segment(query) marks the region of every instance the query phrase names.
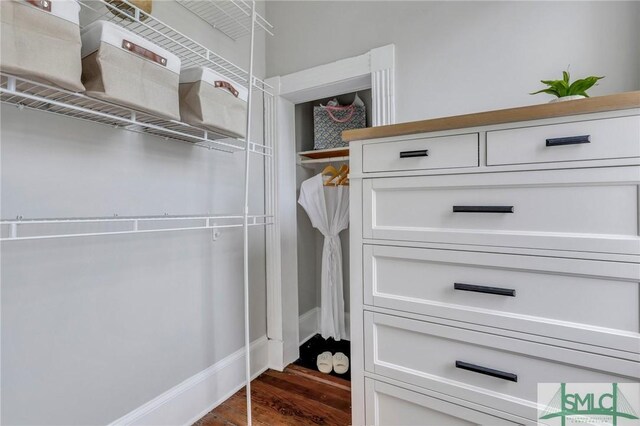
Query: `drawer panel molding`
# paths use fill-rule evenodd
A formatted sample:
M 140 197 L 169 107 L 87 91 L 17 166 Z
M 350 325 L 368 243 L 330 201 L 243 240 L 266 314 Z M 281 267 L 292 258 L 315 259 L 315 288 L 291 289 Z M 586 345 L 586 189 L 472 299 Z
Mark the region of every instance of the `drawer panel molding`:
M 397 171 L 476 167 L 479 165 L 479 133 L 438 137 L 427 137 L 401 141 L 365 144 L 362 148 L 363 152 L 363 172 L 368 173 L 374 172 Z
M 365 379 L 365 389 L 367 409 L 366 418 L 366 425 L 385 426 L 394 426 L 398 425 L 409 426 L 451 426 L 458 425 L 462 426 L 473 425 L 517 425 L 517 423 L 480 411 L 477 406 L 467 406 L 465 402 L 445 395 L 439 394 L 435 397 L 422 392 L 418 392 L 372 379 Z
M 550 261 L 544 257 L 373 245 L 365 244 L 363 248 L 364 274 L 364 304 L 373 306 L 504 329 L 619 350 L 640 355 L 640 265 L 635 264 L 560 258 Z M 622 311 L 626 315 L 611 315 Z
M 363 238 L 374 239 L 546 249 L 640 255 L 640 240 L 638 230 L 640 167 L 619 167 L 621 168 L 500 173 L 483 175 L 463 175 L 365 179 L 363 183 Z
M 536 406 L 538 383 L 577 382 L 593 383 L 636 382 L 640 376 L 640 363 L 626 361 L 483 333 L 377 313 L 364 312 L 365 338 L 365 369 L 370 372 L 422 387 L 431 389 L 525 417 L 531 418 L 531 408 Z M 484 375 L 481 370 L 494 373 Z
M 487 166 L 556 162 L 623 158 L 640 157 L 640 116 L 634 116 L 585 121 L 493 131 L 487 132 Z

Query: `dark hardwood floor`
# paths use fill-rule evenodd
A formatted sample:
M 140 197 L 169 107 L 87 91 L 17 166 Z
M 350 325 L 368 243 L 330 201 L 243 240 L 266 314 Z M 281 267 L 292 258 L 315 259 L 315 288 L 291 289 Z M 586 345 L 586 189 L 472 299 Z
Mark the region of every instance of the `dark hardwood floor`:
M 294 365 L 290 365 L 282 372 L 268 370 L 252 382 L 252 414 L 253 424 L 257 426 L 288 425 L 325 425 L 346 426 L 351 424 L 350 382 L 346 380 Z M 194 426 L 239 426 L 246 425 L 246 392 L 244 388 L 198 421 Z

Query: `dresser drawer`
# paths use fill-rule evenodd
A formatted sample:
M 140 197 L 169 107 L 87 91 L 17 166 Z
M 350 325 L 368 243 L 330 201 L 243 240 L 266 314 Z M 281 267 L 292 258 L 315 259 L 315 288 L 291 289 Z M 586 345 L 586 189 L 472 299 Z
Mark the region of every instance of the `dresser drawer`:
M 487 165 L 500 165 L 557 162 L 568 161 L 640 157 L 640 116 L 631 116 L 616 118 L 566 123 L 487 132 Z
M 530 418 L 537 399 L 537 383 L 608 383 L 635 382 L 640 376 L 640 363 L 576 351 L 449 326 L 377 313 L 364 312 L 365 368 L 369 372 L 433 390 Z
M 460 251 L 365 245 L 363 249 L 364 269 L 364 304 L 528 333 L 637 353 L 640 351 L 640 264 L 594 261 Z
M 526 247 L 614 253 L 640 254 L 640 239 L 638 235 L 638 185 L 640 178 L 640 167 L 604 168 L 486 174 L 367 179 L 363 180 L 363 237 L 377 239 L 469 244 L 491 246 Z
M 399 141 L 367 144 L 363 145 L 363 172 L 403 171 L 467 167 L 477 167 L 479 163 L 479 137 L 477 133 L 451 136 L 423 138 Z
M 416 426 L 497 425 L 514 425 L 518 424 L 493 415 L 487 414 L 477 410 L 477 407 L 466 407 L 462 401 L 440 394 L 435 397 L 371 379 L 365 379 L 366 424 L 377 426 Z

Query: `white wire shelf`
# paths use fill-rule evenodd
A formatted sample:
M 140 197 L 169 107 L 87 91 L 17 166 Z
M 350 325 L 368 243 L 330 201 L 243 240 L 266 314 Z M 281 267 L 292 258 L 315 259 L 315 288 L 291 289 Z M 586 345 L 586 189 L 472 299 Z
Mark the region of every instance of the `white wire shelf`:
M 78 218 L 53 218 L 0 220 L 0 241 L 4 242 L 13 241 L 87 237 L 113 235 L 134 234 L 222 229 L 231 228 L 243 228 L 244 215 L 216 215 L 204 214 L 202 215 L 187 215 L 173 216 L 169 215 L 151 216 L 145 216 Z M 248 215 L 248 227 L 273 225 L 273 216 L 265 215 Z
M 177 0 L 181 5 L 206 22 L 232 39 L 235 40 L 250 34 L 251 24 L 251 5 L 246 0 Z M 273 27 L 261 14 L 256 14 L 256 24 L 268 34 L 273 35 Z
M 0 102 L 13 105 L 19 108 L 26 108 L 93 122 L 136 132 L 151 134 L 166 140 L 173 140 L 204 148 L 232 152 L 245 149 L 245 140 L 235 139 L 209 131 L 200 129 L 178 121 L 162 119 L 146 113 L 134 110 L 84 95 L 0 72 Z M 271 147 L 249 141 L 249 151 L 270 157 L 272 153 Z
M 251 85 L 268 95 L 272 95 L 273 87 L 256 77 L 250 79 L 249 72 L 171 27 L 150 14 L 145 12 L 126 0 L 120 0 L 128 7 L 119 8 L 105 0 L 79 0 L 83 11 L 83 24 L 87 24 L 96 20 L 108 20 L 151 41 L 176 55 L 181 59 L 182 67 L 203 66 L 213 69 L 236 83 L 245 87 Z

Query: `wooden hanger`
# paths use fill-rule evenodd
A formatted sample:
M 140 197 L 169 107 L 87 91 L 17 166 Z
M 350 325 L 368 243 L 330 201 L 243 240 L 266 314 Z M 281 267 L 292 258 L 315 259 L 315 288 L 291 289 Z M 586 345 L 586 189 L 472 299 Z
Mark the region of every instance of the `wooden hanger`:
M 348 175 L 350 170 L 348 165 L 343 164 L 339 170 L 338 170 L 332 165 L 327 166 L 322 172 L 322 176 L 327 176 L 330 178 L 323 182 L 325 186 L 329 186 L 348 185 Z
M 332 182 L 337 179 L 339 175 L 339 171 L 332 165 L 328 165 L 322 172 L 322 176 L 328 176 L 329 178 L 328 180 L 324 181 L 324 185 L 327 186 L 334 184 Z
M 350 170 L 349 166 L 347 165 L 343 165 L 340 170 L 340 173 L 339 178 L 337 184 L 338 185 L 348 186 L 349 185 L 349 181 L 348 177 Z

